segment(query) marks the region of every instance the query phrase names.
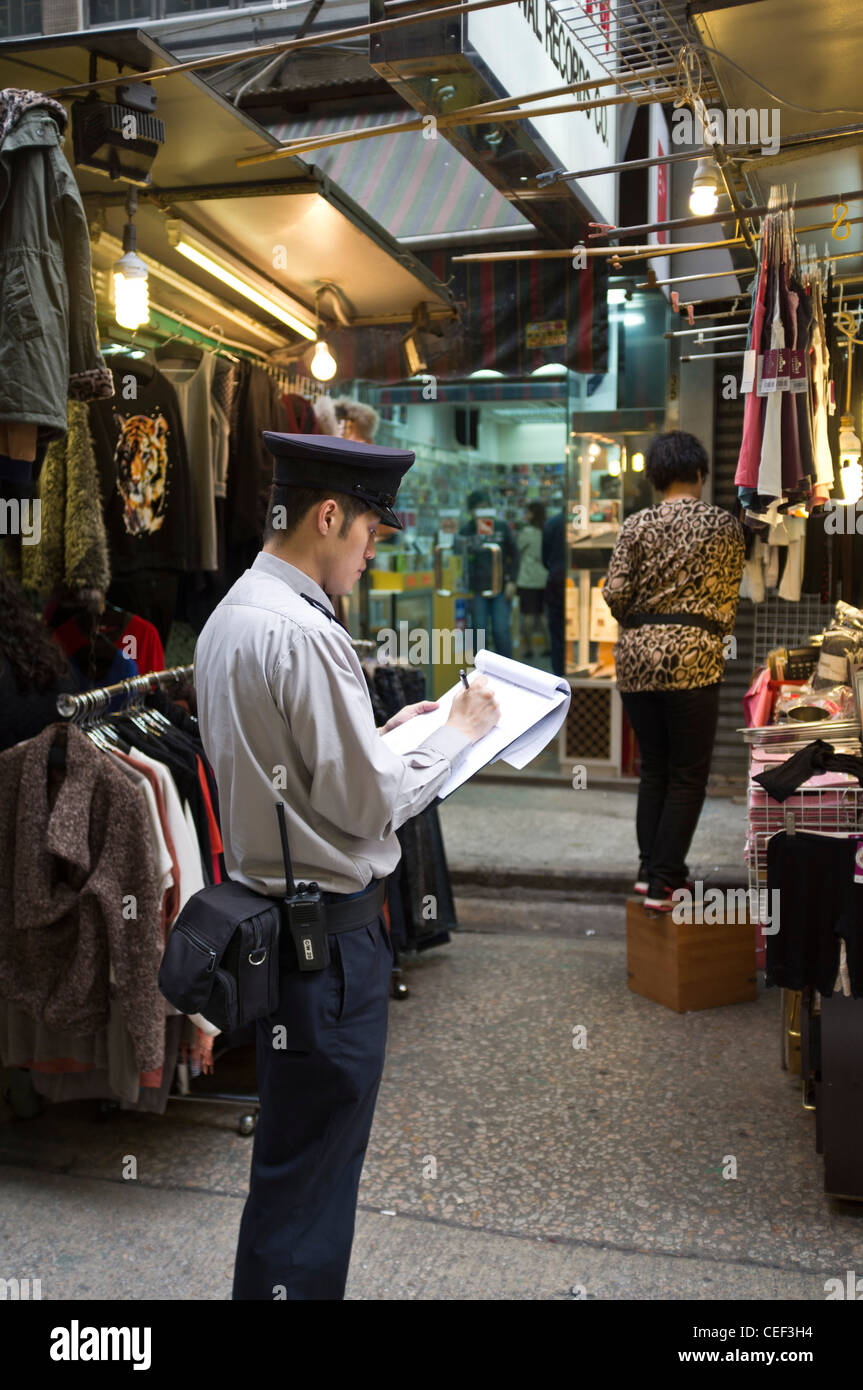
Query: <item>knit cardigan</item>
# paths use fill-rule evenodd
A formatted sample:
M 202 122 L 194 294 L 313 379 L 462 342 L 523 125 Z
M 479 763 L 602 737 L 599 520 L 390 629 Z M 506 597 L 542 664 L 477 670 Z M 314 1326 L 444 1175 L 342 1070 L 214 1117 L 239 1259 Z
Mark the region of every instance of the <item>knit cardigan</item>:
M 109 1022 L 109 990 L 115 990 L 134 1048 L 138 1071 L 154 1070 L 163 1064 L 165 1013 L 156 978 L 163 950 L 159 889 L 146 804 L 142 791 L 74 726 L 61 726 L 67 740 L 65 773 L 49 766 L 49 753 L 59 728 L 51 724 L 39 735 L 0 753 L 0 995 L 49 1027 L 82 1035 L 97 1031 Z
M 111 579 L 107 538 L 103 517 L 99 474 L 94 453 L 87 406 L 81 401 L 68 401 L 68 434 L 49 445 L 38 481 L 41 535 L 37 544 L 23 544 L 19 535 L 4 537 L 0 553 L 0 565 L 27 589 L 45 598 L 61 583 L 83 600 L 106 593 Z

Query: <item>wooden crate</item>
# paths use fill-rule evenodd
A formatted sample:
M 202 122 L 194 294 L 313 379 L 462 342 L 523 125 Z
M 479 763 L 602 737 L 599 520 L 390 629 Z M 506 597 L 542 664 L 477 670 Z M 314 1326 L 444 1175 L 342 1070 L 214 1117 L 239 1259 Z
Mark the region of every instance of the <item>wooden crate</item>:
M 756 999 L 756 976 L 755 969 L 756 927 L 750 922 L 716 925 L 674 921 L 671 913 L 647 912 L 640 898 L 628 898 L 626 907 L 628 988 L 634 992 L 678 1012 L 693 1011 Z

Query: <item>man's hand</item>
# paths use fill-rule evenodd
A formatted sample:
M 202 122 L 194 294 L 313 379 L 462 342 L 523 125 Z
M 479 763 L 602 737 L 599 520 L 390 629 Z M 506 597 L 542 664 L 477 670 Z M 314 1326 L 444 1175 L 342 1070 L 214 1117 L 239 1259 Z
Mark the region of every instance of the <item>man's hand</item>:
M 515 581 L 510 580 L 505 584 L 503 592 L 507 601 L 512 601 L 514 598 L 517 590 L 517 586 Z
M 438 701 L 421 701 L 416 703 L 405 706 L 389 719 L 385 725 L 380 728 L 378 732 L 382 735 L 396 728 L 414 716 L 432 711 L 438 708 Z
M 467 690 L 461 689 L 454 698 L 447 723 L 469 736 L 472 742 L 476 742 L 492 729 L 499 721 L 500 709 L 486 677 L 481 675 L 472 679 Z

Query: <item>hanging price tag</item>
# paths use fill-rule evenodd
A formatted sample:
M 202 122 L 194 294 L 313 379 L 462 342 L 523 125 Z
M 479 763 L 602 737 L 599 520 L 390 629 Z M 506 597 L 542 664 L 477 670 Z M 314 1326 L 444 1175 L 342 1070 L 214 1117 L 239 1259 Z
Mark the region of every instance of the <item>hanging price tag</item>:
M 770 349 L 764 355 L 758 394 L 763 395 L 775 392 L 777 388 L 778 349 Z
M 806 356 L 802 350 L 793 350 L 789 353 L 790 361 L 790 391 L 795 394 L 806 392 L 808 388 L 808 380 L 806 366 Z
M 742 377 L 740 390 L 742 394 L 751 392 L 755 383 L 756 362 L 757 354 L 755 349 L 750 349 L 744 352 Z
M 790 390 L 790 350 L 786 349 L 779 349 L 777 356 L 777 384 L 776 389 L 781 392 Z

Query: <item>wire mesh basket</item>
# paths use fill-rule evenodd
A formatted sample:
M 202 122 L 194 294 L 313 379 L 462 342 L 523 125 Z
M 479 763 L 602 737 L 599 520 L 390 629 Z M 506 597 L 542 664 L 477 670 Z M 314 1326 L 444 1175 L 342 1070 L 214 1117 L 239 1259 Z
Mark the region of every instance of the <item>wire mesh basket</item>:
M 772 835 L 783 830 L 848 833 L 863 829 L 863 786 L 852 784 L 801 788 L 783 803 L 776 802 L 759 786 L 750 783 L 747 848 L 749 895 L 752 921 L 764 924 L 769 912 L 764 912 L 767 901 L 767 846 Z

